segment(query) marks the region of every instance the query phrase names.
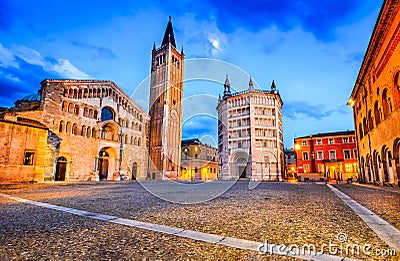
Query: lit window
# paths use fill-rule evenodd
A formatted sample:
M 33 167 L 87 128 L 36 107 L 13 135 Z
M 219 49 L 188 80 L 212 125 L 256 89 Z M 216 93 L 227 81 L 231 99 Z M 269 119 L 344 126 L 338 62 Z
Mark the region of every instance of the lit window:
M 309 171 L 309 164 L 305 164 L 303 165 L 304 171 L 304 173 L 308 173 Z
M 353 168 L 352 164 L 345 164 L 345 169 L 346 173 L 350 173 L 353 172 Z
M 24 165 L 33 165 L 34 156 L 34 152 L 25 152 L 24 163 Z

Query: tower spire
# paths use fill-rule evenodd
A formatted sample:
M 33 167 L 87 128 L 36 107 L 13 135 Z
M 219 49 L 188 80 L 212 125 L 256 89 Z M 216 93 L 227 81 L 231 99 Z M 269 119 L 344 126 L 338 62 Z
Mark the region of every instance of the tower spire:
M 249 91 L 254 91 L 254 87 L 251 75 L 250 77 L 249 84 Z
M 276 85 L 273 79 L 271 86 L 271 90 L 276 90 Z
M 169 16 L 169 20 L 167 25 L 163 39 L 161 47 L 162 46 L 167 45 L 169 43 L 171 43 L 176 49 L 176 45 L 174 35 L 171 19 L 171 16 Z
M 223 98 L 231 96 L 230 86 L 231 86 L 228 78 L 228 74 L 226 74 L 226 79 L 224 85 L 224 93 Z

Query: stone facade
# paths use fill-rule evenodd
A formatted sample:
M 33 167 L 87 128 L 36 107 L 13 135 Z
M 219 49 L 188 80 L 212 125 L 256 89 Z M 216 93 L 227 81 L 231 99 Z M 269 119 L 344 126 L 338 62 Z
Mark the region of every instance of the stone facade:
M 46 148 L 37 148 L 37 154 L 44 156 L 45 162 L 43 180 L 69 181 L 80 180 L 96 180 L 145 179 L 147 171 L 147 132 L 149 117 L 140 107 L 113 82 L 97 80 L 51 80 L 47 79 L 41 82 L 39 101 L 34 99 L 30 100 L 25 98 L 16 102 L 15 114 L 19 117 L 31 119 L 38 121 L 49 129 L 48 135 L 45 136 L 47 141 Z M 39 106 L 29 106 L 30 102 L 35 104 L 39 102 Z
M 352 107 L 356 132 L 360 169 L 360 178 L 362 182 L 392 185 L 398 185 L 400 181 L 400 130 L 399 126 L 400 118 L 400 45 L 400 3 L 396 0 L 389 0 L 384 2 L 372 35 L 354 87 L 348 103 Z
M 356 146 L 355 131 L 348 131 L 314 134 L 307 136 L 294 138 L 295 149 L 297 161 L 297 174 L 300 180 L 346 180 L 351 177 L 355 181 L 358 177 L 358 166 Z
M 251 78 L 248 90 L 236 93 L 231 93 L 230 88 L 230 84 L 227 76 L 224 86 L 224 95 L 219 101 L 217 108 L 218 112 L 218 147 L 219 169 L 219 179 L 224 180 L 228 180 L 240 178 L 247 178 L 257 180 L 281 180 L 283 176 L 284 164 L 282 122 L 282 111 L 281 109 L 283 104 L 274 82 L 272 83 L 271 90 L 255 90 Z
M 213 180 L 217 179 L 218 175 L 218 153 L 217 149 L 210 146 L 202 143 L 199 139 L 189 139 L 182 141 L 181 173 L 180 180 L 195 181 L 202 181 Z
M 151 118 L 150 122 L 149 145 L 150 150 L 149 171 L 148 179 L 179 179 L 180 175 L 181 148 L 182 128 L 182 107 L 181 103 L 183 94 L 184 60 L 183 48 L 180 53 L 176 47 L 171 18 L 167 25 L 162 44 L 160 48 L 156 50 L 155 43 L 152 52 L 152 60 L 150 90 L 149 113 Z
M 0 115 L 0 149 L 2 153 L 0 155 L 0 182 L 32 182 L 43 181 L 46 163 L 46 154 L 41 152 L 46 151 L 48 132 L 47 127 L 36 121 L 19 117 L 14 113 L 9 113 L 7 112 Z

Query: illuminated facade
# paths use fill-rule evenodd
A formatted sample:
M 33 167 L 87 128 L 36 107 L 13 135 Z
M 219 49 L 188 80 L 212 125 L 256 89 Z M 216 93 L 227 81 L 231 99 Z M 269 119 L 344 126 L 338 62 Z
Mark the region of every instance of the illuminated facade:
M 297 160 L 296 153 L 294 149 L 285 149 L 284 152 L 284 163 L 285 167 L 284 174 L 284 179 L 292 178 L 296 178 L 297 176 Z
M 149 164 L 149 174 L 148 179 L 179 179 L 180 173 L 181 148 L 182 128 L 182 109 L 181 102 L 183 94 L 184 60 L 183 48 L 180 53 L 176 47 L 172 24 L 170 18 L 165 32 L 161 47 L 157 50 L 154 43 L 152 54 L 149 112 L 151 118 L 150 122 L 149 153 L 150 157 Z
M 352 107 L 357 140 L 357 147 L 359 154 L 360 176 L 361 182 L 390 185 L 399 185 L 400 177 L 400 130 L 399 126 L 400 118 L 400 45 L 400 3 L 395 0 L 388 0 L 384 2 L 372 35 L 355 84 L 348 103 Z
M 191 139 L 187 140 L 182 140 L 181 173 L 180 180 L 195 181 L 202 181 L 213 180 L 217 179 L 218 173 L 218 168 L 217 149 L 203 143 L 197 139 Z
M 219 169 L 219 179 L 224 180 L 230 180 L 240 178 L 244 178 L 256 180 L 281 180 L 283 176 L 284 163 L 282 124 L 282 111 L 281 109 L 283 104 L 274 82 L 272 83 L 271 90 L 255 90 L 251 79 L 247 90 L 236 93 L 231 93 L 230 87 L 230 83 L 227 76 L 224 86 L 224 93 L 217 106 L 218 116 L 218 147 Z
M 40 152 L 46 151 L 48 136 L 48 128 L 39 122 L 34 120 L 23 118 L 14 113 L 5 112 L 7 113 L 0 114 L 0 149 L 2 152 L 0 155 L 0 182 L 32 182 L 43 181 L 46 164 L 46 154 Z
M 343 131 L 341 132 L 336 132 L 313 134 L 308 136 L 294 138 L 294 144 L 297 161 L 297 174 L 302 180 L 306 179 L 313 180 L 347 180 L 348 178 L 357 179 L 358 175 L 358 166 L 356 145 L 355 132 L 353 131 Z
M 46 147 L 40 146 L 34 149 L 33 164 L 37 164 L 37 159 L 44 159 L 43 176 L 37 181 L 50 180 L 61 181 L 96 180 L 145 179 L 147 170 L 147 163 L 146 142 L 149 116 L 127 95 L 114 83 L 110 81 L 92 80 L 56 80 L 46 79 L 41 82 L 41 88 L 38 95 L 31 95 L 15 102 L 16 107 L 10 112 L 3 113 L 3 117 L 7 117 L 11 114 L 14 118 L 28 119 L 38 122 L 48 129 L 48 133 L 40 138 L 46 140 Z M 15 133 L 13 140 L 17 140 L 26 134 L 22 131 Z M 12 146 L 12 150 L 17 150 L 17 146 Z

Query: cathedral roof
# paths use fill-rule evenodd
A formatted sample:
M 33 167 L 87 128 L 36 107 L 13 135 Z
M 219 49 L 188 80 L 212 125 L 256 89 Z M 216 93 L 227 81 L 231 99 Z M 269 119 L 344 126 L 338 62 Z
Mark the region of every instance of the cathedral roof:
M 169 21 L 167 25 L 163 39 L 161 47 L 169 43 L 171 43 L 176 49 L 176 45 L 174 35 L 171 19 L 171 16 L 169 16 Z
M 29 95 L 28 95 L 19 100 L 19 101 L 32 102 L 36 101 L 40 101 L 41 98 L 39 94 L 31 94 Z

